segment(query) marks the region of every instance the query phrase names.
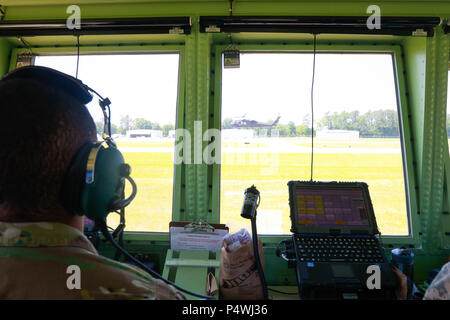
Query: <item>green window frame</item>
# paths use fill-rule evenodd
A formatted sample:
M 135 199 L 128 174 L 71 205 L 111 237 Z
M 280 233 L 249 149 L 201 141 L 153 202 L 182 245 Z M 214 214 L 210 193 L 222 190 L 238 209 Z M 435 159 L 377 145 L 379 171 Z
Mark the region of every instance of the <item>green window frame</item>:
M 420 220 L 418 216 L 418 202 L 416 191 L 416 179 L 413 164 L 414 156 L 411 135 L 411 125 L 408 117 L 410 113 L 406 94 L 405 67 L 403 59 L 403 51 L 401 45 L 385 45 L 377 43 L 371 44 L 362 44 L 322 43 L 318 40 L 317 47 L 317 52 L 342 53 L 387 53 L 392 55 L 397 96 L 397 104 L 399 108 L 400 136 L 402 149 L 403 169 L 406 189 L 405 189 L 409 234 L 406 236 L 382 235 L 381 240 L 385 247 L 413 246 L 417 247 L 420 245 L 419 228 Z M 295 44 L 271 43 L 247 43 L 241 41 L 236 47 L 242 52 L 255 52 L 288 53 L 305 52 L 312 53 L 312 43 Z M 213 46 L 211 50 L 214 54 L 214 64 L 210 66 L 214 71 L 214 113 L 218 115 L 214 124 L 214 128 L 220 129 L 221 123 L 221 93 L 222 53 L 230 44 L 217 42 Z M 213 164 L 212 168 L 213 172 L 213 212 L 218 212 L 217 221 L 220 221 L 220 164 Z M 279 242 L 287 237 L 286 235 L 265 235 L 261 237 L 266 247 L 274 248 Z

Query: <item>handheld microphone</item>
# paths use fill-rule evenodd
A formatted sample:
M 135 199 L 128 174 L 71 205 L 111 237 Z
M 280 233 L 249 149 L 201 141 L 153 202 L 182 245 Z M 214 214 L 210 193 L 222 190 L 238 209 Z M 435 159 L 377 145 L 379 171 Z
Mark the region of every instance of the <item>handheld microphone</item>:
M 246 189 L 244 194 L 245 194 L 243 205 L 241 212 L 241 216 L 244 218 L 248 219 L 252 219 L 256 218 L 256 214 L 257 212 L 256 210 L 259 205 L 260 196 L 260 192 L 258 191 L 254 185 L 250 186 L 252 187 Z

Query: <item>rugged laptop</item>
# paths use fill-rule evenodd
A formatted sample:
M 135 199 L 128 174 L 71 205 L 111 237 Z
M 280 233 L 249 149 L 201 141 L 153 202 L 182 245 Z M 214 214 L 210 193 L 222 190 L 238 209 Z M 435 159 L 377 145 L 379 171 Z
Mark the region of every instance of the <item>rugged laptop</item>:
M 367 184 L 362 182 L 328 182 L 306 181 L 290 181 L 288 184 L 289 190 L 290 214 L 292 223 L 293 240 L 296 256 L 296 270 L 300 298 L 305 299 L 395 299 L 395 292 L 396 280 L 385 255 L 377 236 L 379 234 Z

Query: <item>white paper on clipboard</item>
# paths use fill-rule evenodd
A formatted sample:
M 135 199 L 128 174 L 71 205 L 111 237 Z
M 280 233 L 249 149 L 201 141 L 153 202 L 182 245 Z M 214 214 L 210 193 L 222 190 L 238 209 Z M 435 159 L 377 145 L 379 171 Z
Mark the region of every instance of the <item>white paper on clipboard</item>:
M 208 226 L 213 228 L 194 228 L 188 227 L 193 223 L 187 222 L 170 222 L 169 226 L 170 234 L 171 249 L 176 251 L 183 250 L 205 250 L 215 252 L 221 250 L 223 239 L 229 232 L 229 228 L 222 224 L 209 224 Z

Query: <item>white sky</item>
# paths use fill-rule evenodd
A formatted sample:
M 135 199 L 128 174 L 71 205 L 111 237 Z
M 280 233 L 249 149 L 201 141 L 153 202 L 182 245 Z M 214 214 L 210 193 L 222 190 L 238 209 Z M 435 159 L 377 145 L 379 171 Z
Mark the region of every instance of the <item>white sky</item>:
M 300 124 L 306 114 L 310 114 L 310 96 L 312 72 L 312 54 L 284 53 L 266 54 L 245 53 L 241 54 L 241 67 L 237 69 L 223 69 L 222 119 L 240 117 L 246 113 L 247 118 L 265 122 L 274 119 L 280 113 L 282 123 L 294 122 Z M 119 124 L 120 116 L 128 114 L 133 118 L 143 118 L 163 124 L 170 123 L 175 124 L 178 80 L 179 54 L 129 54 L 125 55 L 80 55 L 79 79 L 101 94 L 111 99 L 112 122 Z M 335 112 L 359 110 L 362 114 L 369 110 L 386 109 L 396 109 L 395 89 L 391 54 L 316 54 L 316 66 L 314 104 L 315 119 L 321 118 L 326 111 Z M 74 76 L 76 68 L 76 56 L 37 56 L 35 65 L 43 65 L 54 68 Z M 96 121 L 103 119 L 100 110 L 95 99 L 88 108 Z
M 250 53 L 241 55 L 240 69 L 224 69 L 223 76 L 223 98 L 222 119 L 239 117 L 246 113 L 248 118 L 264 122 L 275 119 L 278 113 L 281 115 L 280 123 L 287 123 L 292 120 L 297 124 L 301 124 L 305 115 L 311 113 L 311 90 L 313 54 L 293 54 L 289 53 L 261 54 Z M 317 54 L 314 93 L 314 109 L 315 119 L 322 118 L 325 112 L 337 112 L 359 110 L 361 114 L 371 110 L 384 109 L 396 109 L 396 95 L 391 54 Z
M 105 98 L 108 97 L 111 101 L 111 122 L 120 125 L 120 116 L 128 114 L 132 118 L 144 118 L 153 122 L 157 122 L 161 125 L 171 123 L 175 125 L 177 100 L 179 58 L 179 54 L 126 54 L 122 55 L 80 55 L 78 78 Z M 37 56 L 35 64 L 50 67 L 74 76 L 76 72 L 76 56 Z M 103 120 L 103 115 L 95 97 L 88 107 L 95 121 Z

